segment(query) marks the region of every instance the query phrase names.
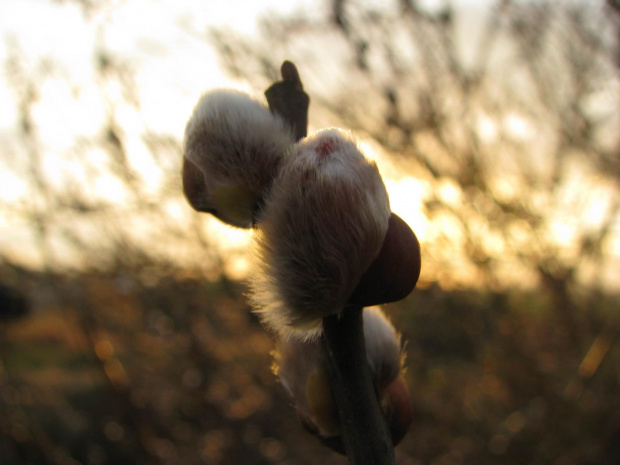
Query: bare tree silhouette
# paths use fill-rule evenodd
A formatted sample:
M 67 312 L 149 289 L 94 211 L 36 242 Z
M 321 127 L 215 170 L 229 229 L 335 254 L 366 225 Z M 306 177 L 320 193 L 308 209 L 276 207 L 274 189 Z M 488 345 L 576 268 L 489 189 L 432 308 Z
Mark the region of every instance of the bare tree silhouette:
M 600 2 L 528 3 L 500 1 L 466 10 L 448 2 L 434 11 L 417 2 L 403 1 L 380 7 L 358 1 L 331 1 L 325 12 L 304 16 L 265 19 L 263 40 L 249 40 L 219 29 L 209 36 L 220 52 L 222 64 L 236 76 L 272 76 L 281 56 L 293 56 L 304 70 L 316 112 L 332 123 L 366 134 L 408 172 L 425 182 L 424 213 L 435 227 L 426 241 L 423 278 L 496 289 L 526 285 L 540 285 L 550 297 L 562 330 L 577 349 L 582 344 L 574 302 L 581 289 L 598 290 L 611 282 L 612 242 L 615 238 L 619 216 L 618 116 L 616 53 L 617 24 L 611 8 Z

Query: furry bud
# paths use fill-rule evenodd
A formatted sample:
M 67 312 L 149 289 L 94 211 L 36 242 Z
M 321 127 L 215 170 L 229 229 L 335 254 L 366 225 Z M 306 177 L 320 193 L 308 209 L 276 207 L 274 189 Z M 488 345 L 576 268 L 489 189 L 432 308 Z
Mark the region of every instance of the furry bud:
M 278 170 L 281 159 L 294 141 L 291 131 L 280 118 L 272 114 L 265 105 L 240 92 L 228 90 L 217 90 L 204 94 L 197 104 L 186 126 L 184 144 L 183 184 L 186 197 L 191 206 L 198 211 L 212 213 L 221 220 L 234 226 L 250 228 Z
M 293 400 L 301 422 L 309 431 L 316 434 L 327 446 L 342 453 L 342 442 L 340 436 L 340 424 L 336 407 L 332 396 L 324 360 L 321 355 L 320 340 L 303 341 L 289 337 L 285 334 L 280 338 L 275 356 L 276 371 L 281 383 Z M 363 318 L 367 357 L 373 382 L 383 414 L 387 422 L 394 444 L 400 441 L 408 429 L 412 418 L 412 404 L 406 384 L 401 374 L 403 360 L 400 337 L 381 311 L 377 307 L 364 309 Z
M 378 254 L 387 231 L 390 211 L 387 193 L 376 165 L 364 157 L 349 133 L 333 129 L 321 131 L 298 143 L 282 165 L 263 210 L 262 220 L 256 230 L 255 262 L 258 268 L 252 279 L 250 297 L 266 325 L 277 331 L 287 328 L 303 338 L 311 337 L 319 333 L 321 317 L 341 312 L 362 276 Z

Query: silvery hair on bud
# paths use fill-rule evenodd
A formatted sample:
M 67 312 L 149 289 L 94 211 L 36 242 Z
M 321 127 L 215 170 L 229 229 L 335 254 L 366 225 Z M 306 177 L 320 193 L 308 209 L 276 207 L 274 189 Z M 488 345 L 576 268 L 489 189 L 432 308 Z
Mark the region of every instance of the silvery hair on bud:
M 286 333 L 279 338 L 275 355 L 277 368 L 277 374 L 281 383 L 295 403 L 296 407 L 304 417 L 312 420 L 312 415 L 308 403 L 307 381 L 309 376 L 319 370 L 323 370 L 320 339 L 302 341 L 296 338 L 292 338 Z M 395 380 L 402 368 L 403 360 L 400 336 L 383 313 L 377 306 L 363 309 L 363 322 L 366 350 L 372 378 L 376 391 L 379 392 Z
M 319 334 L 321 317 L 341 312 L 355 287 L 380 250 L 387 230 L 390 213 L 389 201 L 385 187 L 376 165 L 364 157 L 350 134 L 339 129 L 322 130 L 298 143 L 283 163 L 263 211 L 263 219 L 257 228 L 255 254 L 256 271 L 251 279 L 250 298 L 265 324 L 277 332 L 287 328 L 300 338 L 312 338 Z
M 294 138 L 290 129 L 283 120 L 272 114 L 265 105 L 244 93 L 233 90 L 218 89 L 205 93 L 197 103 L 185 128 L 184 145 L 184 157 L 200 169 L 204 177 L 206 192 L 214 192 L 218 186 L 238 186 L 262 196 L 271 184 L 277 172 L 280 160 L 294 142 Z

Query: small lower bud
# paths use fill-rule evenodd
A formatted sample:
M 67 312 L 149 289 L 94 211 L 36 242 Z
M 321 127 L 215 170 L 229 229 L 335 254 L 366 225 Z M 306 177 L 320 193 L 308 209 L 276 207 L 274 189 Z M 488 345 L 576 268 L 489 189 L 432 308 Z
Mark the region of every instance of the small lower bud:
M 293 400 L 301 423 L 310 432 L 318 437 L 326 446 L 340 453 L 344 453 L 340 432 L 340 423 L 333 399 L 325 365 L 321 353 L 320 342 L 316 340 L 302 341 L 285 335 L 279 339 L 275 358 L 276 370 L 280 381 Z M 378 308 L 365 308 L 363 314 L 366 349 L 371 375 L 382 413 L 388 425 L 394 445 L 401 441 L 410 426 L 412 415 L 412 405 L 407 386 L 401 374 L 403 361 L 400 337 L 392 325 Z
M 409 429 L 413 416 L 413 406 L 410 394 L 405 380 L 401 374 L 396 379 L 389 384 L 382 392 L 380 402 L 382 412 L 387 421 L 391 437 L 394 445 L 397 445 L 402 440 Z

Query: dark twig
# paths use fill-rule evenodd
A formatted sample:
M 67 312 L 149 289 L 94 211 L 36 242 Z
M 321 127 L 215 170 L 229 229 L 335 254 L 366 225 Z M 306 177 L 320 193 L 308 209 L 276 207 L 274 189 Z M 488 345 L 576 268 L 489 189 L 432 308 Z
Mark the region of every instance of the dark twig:
M 266 90 L 265 94 L 271 111 L 285 119 L 292 127 L 297 141 L 307 136 L 308 119 L 307 118 L 310 98 L 303 90 L 303 86 L 296 68 L 294 64 L 289 61 L 285 61 L 281 67 L 281 73 L 283 80 L 275 83 Z
M 394 465 L 395 461 L 392 441 L 385 421 L 382 416 L 373 384 L 367 360 L 363 328 L 362 307 L 348 307 L 339 315 L 330 316 L 323 319 L 323 333 L 321 341 L 332 391 L 340 419 L 343 445 L 351 463 L 355 465 Z M 305 92 L 297 70 L 293 63 L 285 61 L 281 67 L 282 81 L 274 83 L 265 93 L 271 111 L 283 117 L 292 127 L 298 141 L 307 135 L 307 119 L 309 98 Z
M 333 315 L 323 319 L 323 333 L 321 341 L 333 395 L 337 404 L 340 421 L 341 434 L 345 450 L 351 463 L 355 465 L 386 465 L 395 463 L 392 441 L 385 421 L 380 410 L 367 361 L 363 327 L 363 307 L 349 307 L 340 315 Z

